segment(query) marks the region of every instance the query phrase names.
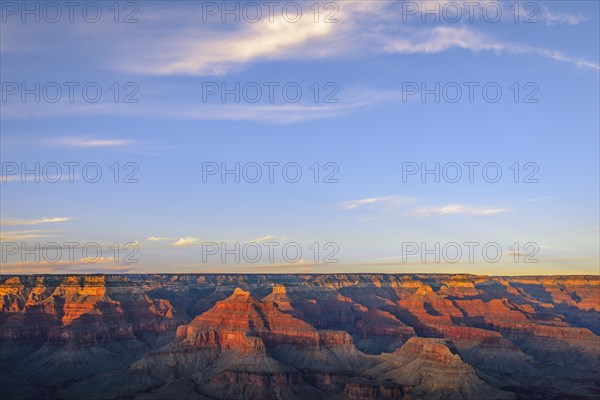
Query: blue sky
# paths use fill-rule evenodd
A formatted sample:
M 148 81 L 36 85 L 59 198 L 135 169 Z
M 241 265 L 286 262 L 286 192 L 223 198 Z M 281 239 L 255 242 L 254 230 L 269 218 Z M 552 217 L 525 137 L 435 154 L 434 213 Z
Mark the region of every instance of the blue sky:
M 72 24 L 65 15 L 57 22 L 21 20 L 20 9 L 3 8 L 0 43 L 2 60 L 1 210 L 3 243 L 98 242 L 106 255 L 99 261 L 48 262 L 22 258 L 20 251 L 4 260 L 2 273 L 73 272 L 464 272 L 488 274 L 598 274 L 599 258 L 599 3 L 591 1 L 522 2 L 517 23 L 513 2 L 481 2 L 470 22 L 464 2 L 428 2 L 440 5 L 439 23 L 430 14 L 422 23 L 422 2 L 348 1 L 322 2 L 319 22 L 315 22 L 311 2 L 298 2 L 304 14 L 295 24 L 276 7 L 273 20 L 220 22 L 220 13 L 208 15 L 200 2 L 139 1 L 136 9 L 121 2 L 118 24 L 108 2 L 95 2 L 103 11 L 101 20 L 91 24 L 76 9 Z M 298 183 L 288 183 L 277 172 L 273 184 L 264 177 L 257 183 L 225 181 L 212 175 L 203 183 L 202 168 L 205 163 L 296 163 L 304 174 Z M 252 263 L 213 256 L 204 261 L 201 253 L 212 243 L 297 243 L 304 252 L 298 263 L 287 262 L 277 251 L 275 259 Z M 414 175 L 402 182 L 403 162 L 428 165 L 472 162 L 499 165 L 503 177 L 496 183 L 486 182 L 478 168 L 472 183 L 465 176 L 458 183 L 425 181 Z M 499 243 L 503 253 L 499 262 L 487 262 L 477 250 L 475 259 L 436 263 L 418 253 L 404 259 L 407 242 L 431 247 L 457 242 Z M 98 163 L 104 175 L 97 183 L 87 182 L 77 167 L 71 184 L 65 175 L 58 183 L 20 181 L 20 173 L 9 170 L 13 165 L 33 167 L 36 162 L 45 167 L 52 163 Z M 257 102 L 203 94 L 209 84 L 234 88 L 236 84 L 277 85 L 271 103 L 265 90 Z M 21 99 L 20 84 L 33 88 L 57 81 L 64 94 L 53 104 L 51 91 L 36 104 L 33 94 Z M 108 246 L 116 242 L 122 246 L 133 241 L 139 249 L 136 263 L 113 262 Z M 455 103 L 429 95 L 421 99 L 420 85 L 433 90 L 437 82 L 453 99 L 456 84 L 464 90 Z M 535 244 L 537 263 L 514 262 L 514 242 L 523 254 L 526 242 Z M 84 100 L 80 88 L 92 81 L 104 91 L 98 103 Z M 279 88 L 291 83 L 303 91 L 296 103 L 287 101 Z M 481 90 L 485 85 L 503 90 L 498 102 L 487 101 Z M 323 263 L 326 243 L 335 243 L 337 263 Z M 135 163 L 137 183 L 123 183 L 124 175 L 135 168 L 126 163 Z M 463 13 L 456 23 L 449 22 L 451 7 L 457 4 Z M 63 82 L 79 83 L 70 102 Z M 124 96 L 136 89 L 137 103 L 123 103 Z M 316 263 L 309 247 L 316 241 L 321 250 Z M 123 23 L 123 17 L 134 10 L 138 23 Z M 337 183 L 323 183 L 325 174 L 334 170 Z M 535 169 L 536 183 L 523 183 L 525 175 Z M 334 10 L 337 23 L 324 23 L 323 17 Z M 113 183 L 114 163 L 120 165 L 119 183 Z M 313 182 L 314 164 L 319 163 L 319 183 Z M 467 81 L 475 88 L 472 102 L 468 100 Z M 519 183 L 514 183 L 514 163 L 520 167 Z M 490 22 L 499 6 L 502 14 L 499 22 Z M 119 86 L 119 102 L 114 103 L 114 82 Z M 326 103 L 324 95 L 333 92 L 334 103 Z M 523 17 L 531 14 L 537 22 L 524 23 Z M 313 98 L 315 82 L 319 88 L 318 102 Z

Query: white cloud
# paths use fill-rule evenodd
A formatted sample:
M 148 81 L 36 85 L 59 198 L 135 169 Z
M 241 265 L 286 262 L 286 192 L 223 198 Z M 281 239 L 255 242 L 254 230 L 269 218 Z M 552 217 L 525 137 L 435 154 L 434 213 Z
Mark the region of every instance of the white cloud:
M 178 148 L 178 146 L 156 142 L 149 142 L 130 139 L 101 139 L 85 137 L 62 137 L 49 141 L 54 145 L 78 148 L 102 148 L 113 149 L 124 152 L 136 154 L 152 155 L 161 154 L 166 150 L 170 150 Z M 130 115 L 153 116 L 160 115 L 159 109 L 148 106 L 140 109 L 132 110 L 126 112 L 116 107 L 82 108 L 75 112 L 80 114 L 99 115 Z M 45 115 L 65 115 L 74 111 L 67 108 L 65 103 L 64 107 L 58 107 L 52 111 L 44 110 Z M 20 118 L 31 116 L 37 116 L 40 109 L 33 108 L 27 113 L 21 114 L 17 112 L 13 117 Z M 172 104 L 170 109 L 181 109 L 181 104 Z M 165 107 L 164 103 L 161 107 Z
M 278 235 L 277 236 L 268 234 L 269 235 L 267 235 L 250 240 L 246 241 L 246 243 L 252 243 L 273 242 L 278 242 L 288 240 L 290 239 L 286 236 Z
M 558 25 L 562 24 L 571 25 L 577 25 L 587 21 L 587 18 L 581 15 L 568 14 L 560 13 L 555 13 L 551 11 L 548 7 L 542 7 L 542 18 L 547 25 Z
M 258 61 L 327 58 L 351 55 L 360 57 L 384 53 L 423 54 L 439 53 L 455 48 L 471 51 L 492 51 L 498 53 L 533 54 L 596 70 L 600 69 L 597 63 L 564 54 L 557 50 L 504 41 L 463 25 L 423 24 L 397 23 L 403 19 L 400 10 L 395 2 L 345 2 L 340 4 L 339 23 L 314 22 L 312 18 L 303 18 L 297 23 L 289 23 L 277 12 L 273 23 L 265 19 L 258 23 L 236 24 L 242 27 L 234 30 L 209 30 L 206 25 L 199 27 L 184 22 L 152 47 L 152 51 L 136 52 L 130 59 L 120 60 L 119 64 L 129 70 L 140 73 L 163 75 L 225 75 Z M 550 24 L 564 23 L 575 24 L 583 21 L 582 17 L 563 14 L 554 14 L 545 9 L 541 16 Z M 128 43 L 142 49 L 146 47 L 141 43 Z
M 65 173 L 63 177 L 63 175 L 55 175 L 49 174 L 42 177 L 38 175 L 34 176 L 32 175 L 28 175 L 21 171 L 21 173 L 13 175 L 8 175 L 0 176 L 0 184 L 4 183 L 14 183 L 16 182 L 21 183 L 38 182 L 35 180 L 39 180 L 39 183 L 46 182 L 54 182 L 59 181 L 70 182 L 75 181 L 80 179 L 80 175 L 73 173 L 74 174 Z
M 188 246 L 198 245 L 202 244 L 202 240 L 198 238 L 194 237 L 186 236 L 188 237 L 181 238 L 175 242 L 174 241 L 173 246 L 183 247 Z
M 313 104 L 311 105 L 299 104 L 267 105 L 257 105 L 253 104 L 243 105 L 226 104 L 205 106 L 195 105 L 181 105 L 181 107 L 176 106 L 171 110 L 165 112 L 161 107 L 157 107 L 157 112 L 161 113 L 165 113 L 172 117 L 194 120 L 245 120 L 278 123 L 290 123 L 299 121 L 314 120 L 339 116 L 346 114 L 352 110 L 362 107 L 364 103 L 349 103 L 340 104 L 320 105 Z
M 18 231 L 3 231 L 0 235 L 0 241 L 24 240 L 31 239 L 51 237 L 56 237 L 61 235 L 50 234 L 45 230 L 20 230 Z
M 361 99 L 351 98 L 342 100 L 338 103 L 324 104 L 221 104 L 211 104 L 170 101 L 158 102 L 146 101 L 143 108 L 103 107 L 76 107 L 72 104 L 53 104 L 43 108 L 38 104 L 10 104 L 3 108 L 3 117 L 9 119 L 23 119 L 56 116 L 81 115 L 122 115 L 191 120 L 233 120 L 256 121 L 270 123 L 289 123 L 335 117 L 347 114 L 353 110 L 359 109 L 381 101 L 381 98 L 370 97 Z M 53 141 L 53 144 L 71 147 L 90 148 L 96 147 L 119 148 L 127 146 L 127 150 L 138 149 L 152 151 L 167 149 L 171 147 L 143 144 L 126 140 L 108 140 L 102 141 L 81 139 Z
M 6 226 L 27 225 L 32 225 L 50 223 L 54 223 L 65 222 L 73 219 L 72 218 L 66 217 L 57 217 L 49 218 L 43 217 L 45 218 L 24 220 L 22 219 L 6 219 L 2 220 L 2 225 Z
M 147 239 L 147 241 L 162 241 L 173 240 L 173 238 L 167 237 L 161 237 L 153 236 L 149 236 Z
M 167 36 L 155 44 L 159 50 L 147 53 L 142 57 L 131 58 L 127 63 L 129 69 L 136 72 L 161 75 L 174 74 L 203 75 L 222 75 L 242 65 L 261 59 L 274 59 L 294 57 L 294 49 L 302 45 L 328 36 L 337 24 L 315 23 L 312 18 L 302 18 L 296 23 L 287 22 L 279 12 L 272 23 L 265 19 L 257 23 L 238 24 L 243 28 L 233 31 L 209 31 L 204 25 L 204 29 L 186 30 L 185 36 L 181 36 L 182 32 Z
M 277 239 L 277 238 L 271 235 L 267 235 L 265 236 L 264 236 L 247 241 L 249 243 L 256 243 L 270 241 Z
M 403 24 L 397 2 L 344 1 L 339 3 L 339 23 L 315 23 L 310 12 L 297 23 L 286 22 L 278 12 L 273 23 L 265 19 L 259 23 L 221 24 L 198 24 L 199 7 L 190 9 L 162 8 L 144 14 L 144 24 L 124 40 L 118 32 L 98 30 L 118 40 L 111 41 L 110 54 L 102 53 L 102 61 L 114 68 L 152 75 L 219 76 L 232 73 L 260 61 L 327 59 L 359 59 L 381 54 L 407 54 L 429 54 L 442 53 L 456 48 L 471 52 L 540 56 L 596 71 L 600 70 L 597 62 L 566 54 L 559 50 L 508 41 L 460 24 L 449 25 L 413 23 Z M 168 95 L 154 102 L 146 97 L 141 105 L 131 104 L 126 107 L 117 103 L 95 104 L 8 104 L 3 110 L 4 118 L 25 118 L 64 115 L 133 115 L 196 120 L 246 120 L 273 123 L 287 123 L 343 116 L 355 110 L 379 104 L 399 101 L 399 94 L 391 93 L 389 97 L 370 96 L 362 99 L 340 98 L 339 104 L 220 104 L 216 105 L 177 101 Z M 80 148 L 117 147 L 130 146 L 134 141 L 119 139 L 63 138 L 58 144 Z M 564 14 L 556 14 L 544 9 L 540 14 L 549 24 L 562 23 L 574 24 L 583 21 L 582 17 Z M 24 49 L 39 51 L 43 44 L 29 42 L 28 32 L 11 32 L 12 41 L 23 41 L 11 46 L 11 50 Z M 150 34 L 159 36 L 150 46 L 146 37 Z M 78 44 L 69 34 L 70 44 Z M 95 48 L 96 53 L 100 54 L 102 49 Z
M 443 52 L 455 48 L 476 52 L 483 51 L 493 51 L 497 53 L 528 54 L 533 54 L 573 64 L 578 67 L 588 68 L 594 70 L 600 70 L 600 65 L 581 58 L 577 58 L 566 55 L 559 51 L 500 41 L 490 36 L 466 27 L 453 27 L 441 26 L 431 29 L 420 29 L 406 28 L 401 36 L 383 35 L 379 38 L 382 44 L 381 51 L 389 53 L 422 54 L 430 54 Z
M 461 204 L 449 204 L 438 207 L 422 207 L 410 210 L 409 209 L 408 215 L 427 217 L 432 216 L 455 215 L 462 215 L 485 216 L 510 212 L 508 209 L 492 207 L 479 207 Z
M 343 210 L 348 210 L 357 209 L 366 205 L 379 204 L 383 205 L 388 208 L 397 208 L 402 207 L 415 202 L 416 198 L 412 197 L 395 195 L 390 195 L 392 196 L 388 196 L 360 199 L 343 202 L 337 205 L 337 208 Z
M 382 51 L 390 53 L 422 53 L 427 54 L 443 52 L 452 48 L 460 48 L 473 51 L 488 50 L 493 50 L 497 51 L 502 50 L 503 45 L 497 43 L 488 36 L 464 27 L 457 28 L 441 26 L 430 29 L 417 29 L 411 28 L 403 30 L 401 35 L 381 37 Z
M 365 210 L 375 216 L 368 220 L 374 220 L 398 216 L 426 217 L 450 215 L 459 215 L 486 216 L 511 212 L 508 209 L 496 207 L 481 207 L 464 204 L 448 204 L 440 206 L 418 206 L 422 202 L 416 198 L 407 196 L 392 195 L 387 196 L 348 201 L 337 204 L 335 208 L 345 211 L 369 208 Z
M 460 21 L 467 21 L 471 18 L 475 21 L 479 20 L 494 19 L 497 6 L 501 9 L 497 12 L 501 15 L 499 22 L 514 23 L 516 18 L 519 23 L 532 24 L 542 22 L 548 25 L 557 25 L 561 24 L 574 25 L 587 21 L 584 16 L 565 13 L 557 13 L 552 11 L 547 7 L 539 3 L 526 0 L 505 2 L 494 0 L 480 0 L 471 4 L 473 8 L 471 13 L 466 3 L 451 0 L 436 0 L 435 3 L 428 6 L 421 2 L 414 2 L 417 8 L 406 9 L 410 12 L 405 13 L 403 21 L 422 21 L 423 17 L 427 21 L 432 21 L 435 14 L 431 14 L 431 10 L 435 10 L 437 5 L 437 17 L 441 20 L 446 21 L 452 19 L 453 15 L 452 10 L 456 9 L 456 5 L 460 6 L 461 16 Z M 483 8 L 489 5 L 494 7 L 484 12 Z M 448 7 L 453 2 L 454 6 Z M 518 9 L 514 8 L 518 5 Z
M 89 148 L 98 147 L 119 147 L 131 145 L 135 143 L 135 142 L 131 140 L 121 139 L 96 139 L 76 137 L 67 137 L 63 138 L 58 138 L 52 142 L 57 145 L 62 145 L 70 147 L 91 147 Z
M 130 264 L 122 263 L 115 264 L 114 259 L 107 257 L 103 257 L 90 263 L 89 259 L 77 259 L 72 261 L 66 260 L 59 260 L 55 262 L 51 262 L 42 260 L 38 262 L 8 262 L 2 264 L 2 272 L 10 274 L 35 274 L 48 273 L 52 274 L 95 273 L 129 273 L 135 270 L 139 266 Z
M 369 199 L 365 199 L 349 201 L 342 203 L 341 203 L 339 207 L 344 210 L 347 210 L 357 208 L 360 206 L 367 204 L 372 204 L 380 201 L 382 199 L 380 198 L 367 198 Z
M 2 175 L 4 176 L 0 176 L 0 183 L 19 182 L 21 182 L 21 178 L 22 179 L 20 175 Z

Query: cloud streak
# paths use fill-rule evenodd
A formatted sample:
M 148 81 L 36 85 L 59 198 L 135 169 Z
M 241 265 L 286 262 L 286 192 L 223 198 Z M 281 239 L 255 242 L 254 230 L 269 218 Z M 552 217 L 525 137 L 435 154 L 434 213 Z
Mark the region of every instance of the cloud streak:
M 135 141 L 131 140 L 121 139 L 97 139 L 77 137 L 66 137 L 62 138 L 59 138 L 53 141 L 54 144 L 64 146 L 70 147 L 87 148 L 116 147 L 120 147 L 129 146 L 135 144 Z
M 411 204 L 413 204 L 418 200 L 414 197 L 394 195 L 389 196 L 377 197 L 356 200 L 346 201 L 341 203 L 337 205 L 337 208 L 345 211 L 350 210 L 357 209 L 367 205 L 381 204 L 388 208 L 399 208 Z
M 94 262 L 84 259 L 79 259 L 71 261 L 61 260 L 54 262 L 45 261 L 35 262 L 11 262 L 2 264 L 2 274 L 32 274 L 49 273 L 53 274 L 66 273 L 126 273 L 134 271 L 137 267 L 131 264 L 120 263 L 116 264 L 111 258 L 104 257 Z
M 20 230 L 16 231 L 5 231 L 0 234 L 0 241 L 6 241 L 23 240 L 43 238 L 53 237 L 57 237 L 61 235 L 50 234 L 45 230 Z
M 467 204 L 447 204 L 439 206 L 429 206 L 419 205 L 423 202 L 415 197 L 396 195 L 386 196 L 347 201 L 337 204 L 336 209 L 343 211 L 357 211 L 361 210 L 373 216 L 368 220 L 374 220 L 398 216 L 409 217 L 429 217 L 455 215 L 480 216 L 489 216 L 511 212 L 509 209 L 492 206 L 475 206 Z
M 186 236 L 188 237 L 185 237 L 181 238 L 172 244 L 173 246 L 180 247 L 184 247 L 191 246 L 200 245 L 204 242 L 202 240 L 196 237 Z
M 67 222 L 73 219 L 69 217 L 56 217 L 48 218 L 44 217 L 37 219 L 4 219 L 1 224 L 4 226 L 12 226 L 29 225 L 33 225 L 50 223 L 54 223 Z
M 174 240 L 174 238 L 168 237 L 164 237 L 150 236 L 145 240 L 150 241 L 163 241 Z
M 257 23 L 241 24 L 243 28 L 232 31 L 211 31 L 206 29 L 186 30 L 185 36 L 181 32 L 167 36 L 156 44 L 166 51 L 155 51 L 128 60 L 126 68 L 134 72 L 146 74 L 167 75 L 177 74 L 202 76 L 209 75 L 223 75 L 244 65 L 259 60 L 269 60 L 295 57 L 294 49 L 327 36 L 331 33 L 335 25 L 322 22 L 316 24 L 311 18 L 303 18 L 296 23 L 290 23 L 279 13 L 274 18 L 273 22 L 264 19 Z
M 578 67 L 600 70 L 598 63 L 581 58 L 568 55 L 558 50 L 505 41 L 461 24 L 400 24 L 403 15 L 395 3 L 357 2 L 349 1 L 340 5 L 340 19 L 344 23 L 316 23 L 310 18 L 303 18 L 297 23 L 288 23 L 280 14 L 271 22 L 265 20 L 258 23 L 237 24 L 242 27 L 232 31 L 211 30 L 206 26 L 189 26 L 175 27 L 171 34 L 164 37 L 151 52 L 147 51 L 121 62 L 126 70 L 149 75 L 175 75 L 222 76 L 239 70 L 253 63 L 262 61 L 329 58 L 352 55 L 361 57 L 377 54 L 430 54 L 441 53 L 456 48 L 468 51 L 536 55 L 572 64 Z M 585 21 L 583 17 L 565 14 L 554 14 L 546 8 L 540 15 L 547 25 L 564 24 L 574 25 Z
M 407 215 L 412 215 L 422 217 L 440 216 L 449 215 L 461 215 L 484 216 L 506 213 L 511 211 L 507 209 L 494 207 L 479 207 L 462 204 L 450 204 L 438 207 L 421 207 L 409 211 Z
M 430 54 L 441 53 L 456 48 L 473 52 L 487 51 L 496 53 L 529 54 L 541 56 L 563 62 L 567 62 L 579 67 L 599 71 L 600 66 L 596 63 L 580 58 L 570 56 L 555 50 L 501 41 L 478 31 L 465 27 L 453 27 L 441 26 L 430 29 L 416 29 L 408 28 L 403 31 L 403 35 L 398 36 L 380 35 L 379 41 L 381 46 L 380 50 L 385 53 L 416 54 Z

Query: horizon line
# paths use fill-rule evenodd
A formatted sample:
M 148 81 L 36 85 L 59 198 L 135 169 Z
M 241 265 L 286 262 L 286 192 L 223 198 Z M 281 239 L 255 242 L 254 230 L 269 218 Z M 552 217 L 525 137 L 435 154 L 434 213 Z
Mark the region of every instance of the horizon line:
M 311 272 L 276 272 L 272 273 L 244 272 L 225 272 L 221 273 L 217 272 L 159 272 L 123 273 L 30 273 L 4 273 L 0 272 L 0 276 L 75 276 L 123 276 L 146 275 L 258 275 L 311 275 L 315 276 L 332 275 L 423 275 L 440 276 L 447 275 L 452 276 L 463 275 L 479 277 L 573 277 L 591 277 L 600 278 L 600 274 L 596 275 L 590 274 L 542 274 L 534 275 L 530 274 L 518 275 L 490 275 L 484 274 L 439 272 L 435 273 L 427 272 L 355 272 L 325 272 L 321 273 Z

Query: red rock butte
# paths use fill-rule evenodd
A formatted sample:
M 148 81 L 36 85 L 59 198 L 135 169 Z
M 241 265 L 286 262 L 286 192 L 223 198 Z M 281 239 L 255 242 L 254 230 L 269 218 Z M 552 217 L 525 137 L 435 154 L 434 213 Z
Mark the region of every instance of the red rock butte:
M 254 274 L 152 274 L 144 275 L 84 275 L 0 276 L 0 399 L 94 399 L 127 398 L 139 400 L 182 398 L 207 399 L 544 399 L 596 399 L 600 393 L 600 278 L 596 276 L 491 277 L 470 275 L 380 274 Z

